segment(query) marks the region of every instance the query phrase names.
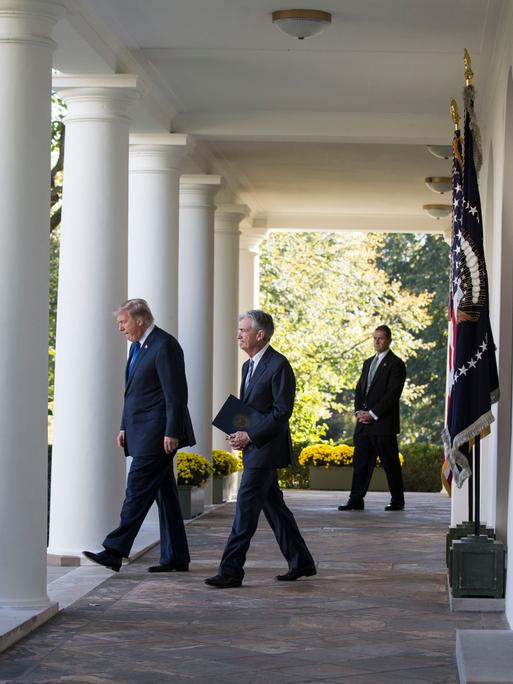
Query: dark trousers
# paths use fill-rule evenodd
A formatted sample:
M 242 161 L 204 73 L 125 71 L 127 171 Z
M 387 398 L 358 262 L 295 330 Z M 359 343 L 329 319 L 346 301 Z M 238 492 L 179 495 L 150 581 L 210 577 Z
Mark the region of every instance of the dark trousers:
M 179 503 L 176 483 L 173 471 L 173 458 L 168 454 L 134 457 L 128 476 L 125 497 L 120 516 L 120 525 L 106 537 L 103 543 L 104 548 L 116 550 L 125 557 L 128 557 L 136 536 L 153 502 L 157 502 L 159 515 L 160 537 L 160 564 L 186 564 L 190 562 L 188 546 L 183 519 Z
M 243 568 L 251 540 L 256 531 L 260 514 L 262 510 L 279 544 L 281 551 L 288 563 L 289 570 L 301 568 L 314 565 L 314 561 L 299 530 L 293 515 L 285 503 L 278 482 L 276 469 L 266 469 L 244 468 L 241 483 L 237 498 L 236 511 L 230 535 L 225 548 L 219 569 L 220 574 L 241 578 L 245 575 Z
M 393 504 L 404 505 L 404 489 L 396 435 L 365 435 L 359 434 L 354 437 L 355 451 L 353 461 L 353 477 L 350 498 L 351 502 L 361 502 L 367 493 L 378 454 L 385 472 Z

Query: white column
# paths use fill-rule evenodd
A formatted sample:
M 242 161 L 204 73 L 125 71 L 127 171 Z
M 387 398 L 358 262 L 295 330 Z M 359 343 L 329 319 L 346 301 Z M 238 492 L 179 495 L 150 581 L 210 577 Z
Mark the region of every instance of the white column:
M 0 284 L 5 304 L 2 313 L 5 340 L 0 358 L 0 375 L 3 391 L 0 397 L 0 606 L 43 606 L 48 604 L 46 589 L 46 555 L 48 351 L 49 219 L 50 119 L 51 68 L 54 44 L 51 38 L 52 29 L 64 9 L 56 2 L 13 2 L 0 2 L 0 84 L 3 100 L 0 112 L 0 213 L 2 217 L 0 233 L 0 253 L 2 257 Z
M 142 297 L 147 300 L 159 326 L 176 336 L 178 328 L 178 237 L 179 215 L 179 186 L 180 164 L 190 145 L 188 136 L 179 134 L 147 135 L 130 136 L 129 188 L 128 298 Z
M 233 204 L 218 205 L 215 218 L 214 301 L 214 334 L 213 339 L 214 361 L 213 384 L 213 414 L 217 413 L 229 394 L 238 395 L 238 358 L 237 327 L 239 299 L 239 224 L 249 213 L 248 206 Z M 227 449 L 225 435 L 213 427 L 213 446 L 217 449 Z
M 266 238 L 268 231 L 266 228 L 252 228 L 241 231 L 240 244 L 239 277 L 240 286 L 239 295 L 239 311 L 243 311 L 259 308 L 259 247 L 262 240 Z
M 266 228 L 253 228 L 241 230 L 240 243 L 239 276 L 239 312 L 255 309 L 259 309 L 259 248 L 262 240 L 266 238 L 268 231 Z M 244 353 L 239 351 L 239 380 L 240 378 L 240 368 L 247 357 Z
M 221 177 L 214 175 L 185 175 L 180 180 L 180 233 L 179 256 L 179 338 L 184 350 L 189 392 L 189 407 L 197 442 L 192 450 L 211 460 L 212 453 L 212 428 L 213 318 L 214 206 L 213 198 L 221 186 Z M 210 503 L 212 498 L 210 481 L 206 493 L 206 501 Z
M 49 553 L 66 562 L 66 557 L 79 557 L 82 549 L 98 549 L 106 533 L 117 525 L 124 488 L 125 459 L 114 441 L 120 426 L 126 355 L 126 343 L 116 328 L 113 311 L 127 296 L 128 153 L 129 133 L 128 104 L 136 95 L 136 78 L 129 75 L 91 77 L 57 77 L 54 82 L 56 89 L 67 104 L 65 157 L 56 346 L 54 432 Z
M 190 136 L 180 134 L 148 135 L 134 135 L 130 137 L 129 180 L 128 287 L 128 298 L 142 297 L 147 300 L 159 326 L 176 336 L 178 328 L 178 246 L 179 224 L 179 182 L 181 161 L 191 146 Z M 146 522 L 158 522 L 158 512 L 155 504 L 146 518 Z M 129 457 L 127 464 L 127 470 L 132 462 Z M 176 458 L 173 462 L 176 475 Z

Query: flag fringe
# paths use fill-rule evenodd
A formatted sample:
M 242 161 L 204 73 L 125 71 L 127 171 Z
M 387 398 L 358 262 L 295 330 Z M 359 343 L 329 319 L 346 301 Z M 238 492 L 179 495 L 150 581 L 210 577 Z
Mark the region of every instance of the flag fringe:
M 468 85 L 463 89 L 464 109 L 468 112 L 470 119 L 470 124 L 473 134 L 473 152 L 476 175 L 479 175 L 483 160 L 481 138 L 480 130 L 478 125 L 474 107 L 475 93 L 474 85 Z
M 444 445 L 446 459 L 449 463 L 453 474 L 453 478 L 459 488 L 461 488 L 467 478 L 471 476 L 472 472 L 467 458 L 458 448 L 480 434 L 482 431 L 493 423 L 495 419 L 491 411 L 487 411 L 473 423 L 460 433 L 453 438 L 452 445 L 450 434 L 445 426 L 442 434 L 442 438 Z

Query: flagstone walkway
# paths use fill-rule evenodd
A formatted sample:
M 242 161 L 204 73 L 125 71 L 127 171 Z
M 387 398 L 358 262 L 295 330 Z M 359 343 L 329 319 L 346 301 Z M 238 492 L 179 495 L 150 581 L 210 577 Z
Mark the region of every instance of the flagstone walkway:
M 379 684 L 421 684 L 459 681 L 454 660 L 455 629 L 507 629 L 501 614 L 451 613 L 448 607 L 445 565 L 445 534 L 449 519 L 449 500 L 442 494 L 408 494 L 405 512 L 384 512 L 387 494 L 369 493 L 365 511 L 339 512 L 335 508 L 343 499 L 336 492 L 292 491 L 285 494 L 318 564 L 318 576 L 288 584 L 275 582 L 274 575 L 287 569 L 264 517 L 251 547 L 243 587 L 219 591 L 204 585 L 203 578 L 215 572 L 232 520 L 234 504 L 223 505 L 187 525 L 193 560 L 190 573 L 151 575 L 146 572 L 147 566 L 159 561 L 156 548 L 108 579 L 0 657 L 0 682 L 117 684 L 121 683 L 258 684 L 316 683 Z

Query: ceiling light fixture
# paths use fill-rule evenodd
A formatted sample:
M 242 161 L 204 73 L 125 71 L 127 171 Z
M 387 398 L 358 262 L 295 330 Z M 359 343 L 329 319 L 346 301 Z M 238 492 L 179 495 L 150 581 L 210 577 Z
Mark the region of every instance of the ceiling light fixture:
M 452 204 L 427 204 L 422 206 L 423 211 L 433 218 L 439 220 L 439 219 L 448 217 L 452 211 Z
M 272 22 L 284 33 L 300 40 L 311 37 L 318 34 L 330 25 L 333 16 L 327 12 L 319 10 L 297 9 L 286 9 L 272 12 Z
M 449 159 L 452 155 L 452 145 L 427 145 L 427 148 L 430 153 L 436 157 L 444 159 Z
M 425 177 L 425 183 L 428 188 L 434 192 L 439 194 L 443 194 L 450 191 L 452 188 L 451 177 Z

